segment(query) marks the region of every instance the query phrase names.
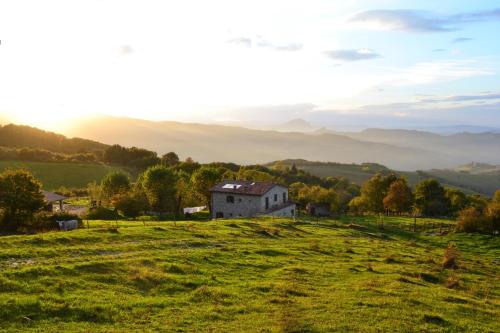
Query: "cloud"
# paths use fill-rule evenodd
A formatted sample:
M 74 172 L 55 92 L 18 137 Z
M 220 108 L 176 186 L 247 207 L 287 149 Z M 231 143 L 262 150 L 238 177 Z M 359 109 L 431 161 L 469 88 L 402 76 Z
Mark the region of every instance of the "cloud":
M 408 10 L 371 10 L 356 14 L 349 20 L 352 22 L 358 22 L 375 23 L 386 29 L 393 30 L 423 32 L 441 32 L 453 30 L 453 28 L 449 26 L 446 19 L 440 18 L 431 13 L 426 11 Z
M 365 49 L 346 49 L 338 50 L 324 51 L 323 54 L 332 59 L 344 61 L 351 61 L 366 60 L 375 59 L 381 56 L 373 51 L 374 50 L 363 48 Z
M 500 99 L 500 93 L 488 93 L 490 94 L 468 95 L 461 95 L 451 96 L 443 98 L 431 99 L 421 99 L 420 102 L 427 103 L 451 102 L 455 102 L 476 101 L 480 101 Z
M 500 20 L 500 8 L 487 11 L 461 13 L 453 15 L 441 15 L 432 12 L 419 10 L 371 10 L 358 13 L 350 18 L 350 22 L 377 24 L 378 27 L 390 30 L 417 32 L 445 32 L 458 30 L 462 24 L 478 22 L 496 20 Z
M 431 52 L 437 53 L 438 52 L 445 52 L 446 50 L 447 49 L 437 48 L 439 49 L 435 49 Z
M 261 39 L 255 44 L 259 47 L 265 48 L 269 48 L 278 51 L 298 51 L 302 49 L 303 45 L 300 43 L 277 44 L 275 44 L 263 39 Z
M 128 55 L 133 53 L 134 52 L 133 48 L 129 45 L 122 45 L 120 49 L 120 53 L 123 55 Z
M 259 36 L 257 38 L 253 39 L 249 37 L 237 37 L 227 40 L 227 43 L 241 46 L 250 47 L 254 45 L 261 48 L 266 48 L 278 51 L 300 51 L 303 47 L 302 43 L 297 43 L 277 44 L 264 39 Z
M 458 37 L 460 38 L 456 38 L 452 40 L 452 43 L 460 43 L 470 41 L 474 40 L 472 39 L 474 38 L 462 37 Z
M 227 43 L 235 45 L 243 46 L 247 47 L 251 47 L 252 45 L 252 39 L 247 37 L 237 37 L 227 40 Z

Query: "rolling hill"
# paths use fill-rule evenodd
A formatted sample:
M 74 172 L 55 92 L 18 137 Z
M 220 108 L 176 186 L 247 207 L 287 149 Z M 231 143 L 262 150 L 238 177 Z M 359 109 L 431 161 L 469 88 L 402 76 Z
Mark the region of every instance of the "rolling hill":
M 393 144 L 398 146 L 424 150 L 430 152 L 452 156 L 456 161 L 455 166 L 473 161 L 479 161 L 485 163 L 500 164 L 500 133 L 487 132 L 481 133 L 472 133 L 464 132 L 447 135 L 442 135 L 429 132 L 410 130 L 369 129 L 359 132 L 346 132 L 338 133 L 349 137 L 358 140 L 387 144 Z M 431 166 L 427 168 L 443 168 L 440 166 Z M 454 167 L 449 165 L 447 168 Z
M 95 141 L 78 138 L 68 138 L 62 135 L 28 126 L 9 124 L 4 126 L 0 125 L 0 146 L 14 148 L 31 148 L 44 149 L 52 152 L 63 153 L 76 153 L 102 151 L 108 146 L 106 145 Z
M 383 164 L 399 170 L 410 170 L 451 167 L 471 160 L 462 161 L 444 151 L 440 152 L 431 151 L 421 148 L 402 147 L 392 144 L 364 141 L 339 134 L 329 133 L 314 135 L 302 133 L 259 130 L 228 126 L 173 122 L 169 121 L 157 122 L 127 118 L 101 117 L 79 122 L 68 133 L 109 144 L 116 143 L 127 146 L 137 146 L 163 153 L 174 150 L 182 157 L 189 156 L 201 162 L 223 161 L 244 164 L 258 164 L 280 159 L 298 158 L 346 163 L 356 163 L 371 162 Z
M 460 171 L 449 169 L 433 169 L 422 171 L 399 171 L 393 170 L 381 165 L 371 163 L 357 164 L 348 164 L 325 162 L 313 162 L 299 159 L 293 160 L 289 159 L 281 161 L 284 165 L 290 166 L 294 164 L 299 168 L 319 177 L 345 177 L 357 184 L 361 185 L 378 172 L 385 173 L 394 172 L 402 175 L 406 177 L 410 185 L 414 187 L 419 182 L 425 179 L 434 178 L 441 182 L 444 186 L 459 189 L 467 193 L 477 193 L 486 196 L 491 196 L 496 190 L 500 189 L 500 168 L 496 172 L 482 173 L 475 173 L 462 170 Z M 276 162 L 273 162 L 266 165 L 271 165 Z

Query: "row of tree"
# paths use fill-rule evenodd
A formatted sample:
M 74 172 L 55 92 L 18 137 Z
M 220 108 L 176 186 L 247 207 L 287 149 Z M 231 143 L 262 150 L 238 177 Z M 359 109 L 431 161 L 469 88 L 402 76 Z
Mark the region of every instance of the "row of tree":
M 362 187 L 360 195 L 352 199 L 349 203 L 349 211 L 353 213 L 398 214 L 407 214 L 429 216 L 459 216 L 484 215 L 489 211 L 490 217 L 496 209 L 494 205 L 500 201 L 500 190 L 496 192 L 492 200 L 476 195 L 467 195 L 463 192 L 457 189 L 443 187 L 436 179 L 427 179 L 417 184 L 414 193 L 405 179 L 394 174 L 384 176 L 377 174 L 366 182 Z

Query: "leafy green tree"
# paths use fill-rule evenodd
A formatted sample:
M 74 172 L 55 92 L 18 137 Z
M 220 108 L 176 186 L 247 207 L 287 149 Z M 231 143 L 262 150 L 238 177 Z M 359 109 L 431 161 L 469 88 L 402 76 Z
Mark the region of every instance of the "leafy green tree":
M 113 205 L 117 211 L 126 217 L 135 219 L 139 215 L 147 210 L 149 206 L 148 200 L 144 192 L 139 188 L 135 188 L 135 189 L 118 195 L 114 197 L 113 201 Z
M 261 171 L 249 169 L 243 169 L 239 171 L 238 175 L 238 179 L 242 180 L 255 181 L 266 181 L 270 182 L 273 181 L 273 177 L 271 174 Z
M 350 212 L 354 214 L 361 214 L 367 211 L 368 210 L 368 206 L 366 200 L 365 202 L 365 197 L 360 196 L 356 196 L 358 197 L 355 197 L 350 201 L 348 205 L 349 211 Z
M 437 180 L 433 179 L 422 180 L 416 187 L 415 194 L 415 208 L 419 211 L 426 216 L 443 216 L 447 214 L 450 209 L 450 205 L 448 200 L 445 195 L 445 190 L 440 184 Z
M 500 189 L 498 190 L 494 193 L 494 195 L 492 201 L 498 203 L 500 203 Z
M 44 196 L 41 192 L 41 185 L 28 170 L 7 170 L 0 174 L 0 210 L 3 210 L 2 224 L 6 230 L 13 231 L 33 218 L 33 215 L 45 206 Z
M 201 199 L 202 203 L 207 205 L 211 212 L 211 195 L 210 190 L 217 182 L 221 181 L 222 174 L 221 170 L 213 167 L 203 166 L 194 172 L 191 178 L 191 182 L 193 190 L 198 196 Z
M 412 207 L 413 200 L 413 196 L 412 192 L 405 179 L 403 178 L 395 181 L 390 184 L 389 189 L 387 194 L 383 200 L 383 204 L 385 209 L 394 213 L 406 213 L 410 211 Z
M 156 165 L 147 169 L 140 178 L 142 188 L 148 200 L 150 208 L 155 211 L 161 213 L 170 212 L 174 212 L 175 208 L 177 188 L 176 189 L 178 178 L 172 169 L 160 165 Z
M 173 166 L 178 164 L 180 160 L 179 159 L 178 155 L 174 152 L 170 152 L 168 153 L 163 155 L 161 159 L 162 164 L 166 165 L 167 166 Z
M 500 233 L 500 202 L 491 202 L 488 206 L 486 210 L 486 215 L 489 220 L 489 232 L 494 234 L 496 233 Z
M 125 192 L 129 191 L 131 186 L 129 177 L 123 172 L 116 171 L 110 173 L 102 180 L 101 184 L 102 194 L 107 200 L 111 200 L 113 196 L 121 194 Z
M 467 196 L 467 206 L 475 207 L 476 208 L 483 212 L 485 211 L 488 205 L 488 200 L 480 195 L 478 194 L 470 194 L 472 195 Z
M 365 203 L 367 210 L 374 213 L 383 213 L 385 210 L 383 201 L 387 194 L 389 190 L 391 184 L 398 179 L 396 175 L 390 174 L 384 177 L 380 174 L 377 174 L 362 185 L 361 191 L 361 195 Z
M 458 213 L 460 211 L 465 208 L 468 204 L 468 200 L 466 194 L 461 191 L 457 189 L 446 188 L 445 192 L 445 196 L 448 200 L 450 204 L 450 211 L 454 214 Z

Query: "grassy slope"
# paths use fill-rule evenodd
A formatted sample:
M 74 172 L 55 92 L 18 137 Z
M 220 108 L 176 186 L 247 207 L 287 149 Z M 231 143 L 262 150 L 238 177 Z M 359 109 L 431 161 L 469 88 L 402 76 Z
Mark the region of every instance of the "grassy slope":
M 69 187 L 84 187 L 89 183 L 93 181 L 99 182 L 107 173 L 117 169 L 118 168 L 97 164 L 56 163 L 36 162 L 6 161 L 0 161 L 0 172 L 5 169 L 10 168 L 25 168 L 31 170 L 37 179 L 38 178 L 42 183 L 45 190 L 54 190 L 62 186 Z
M 486 236 L 458 234 L 439 236 L 407 233 L 390 226 L 399 223 L 412 223 L 407 219 L 387 219 L 385 233 L 381 234 L 371 223 L 366 231 L 348 229 L 345 222 L 324 220 L 318 223 L 294 222 L 287 220 L 243 220 L 211 222 L 152 223 L 145 226 L 139 223 L 121 222 L 118 230 L 106 229 L 112 222 L 91 222 L 90 229 L 65 233 L 57 232 L 45 234 L 42 242 L 38 236 L 11 236 L 0 238 L 0 331 L 81 331 L 92 332 L 157 331 L 268 332 L 297 331 L 318 332 L 322 331 L 405 332 L 427 331 L 446 332 L 498 332 L 500 327 L 497 319 L 500 313 L 499 266 L 500 250 L 497 239 Z M 447 242 L 456 242 L 461 254 L 458 271 L 441 270 L 440 264 Z M 452 275 L 461 281 L 458 289 L 448 289 L 443 282 Z M 368 219 L 356 221 L 367 225 Z

